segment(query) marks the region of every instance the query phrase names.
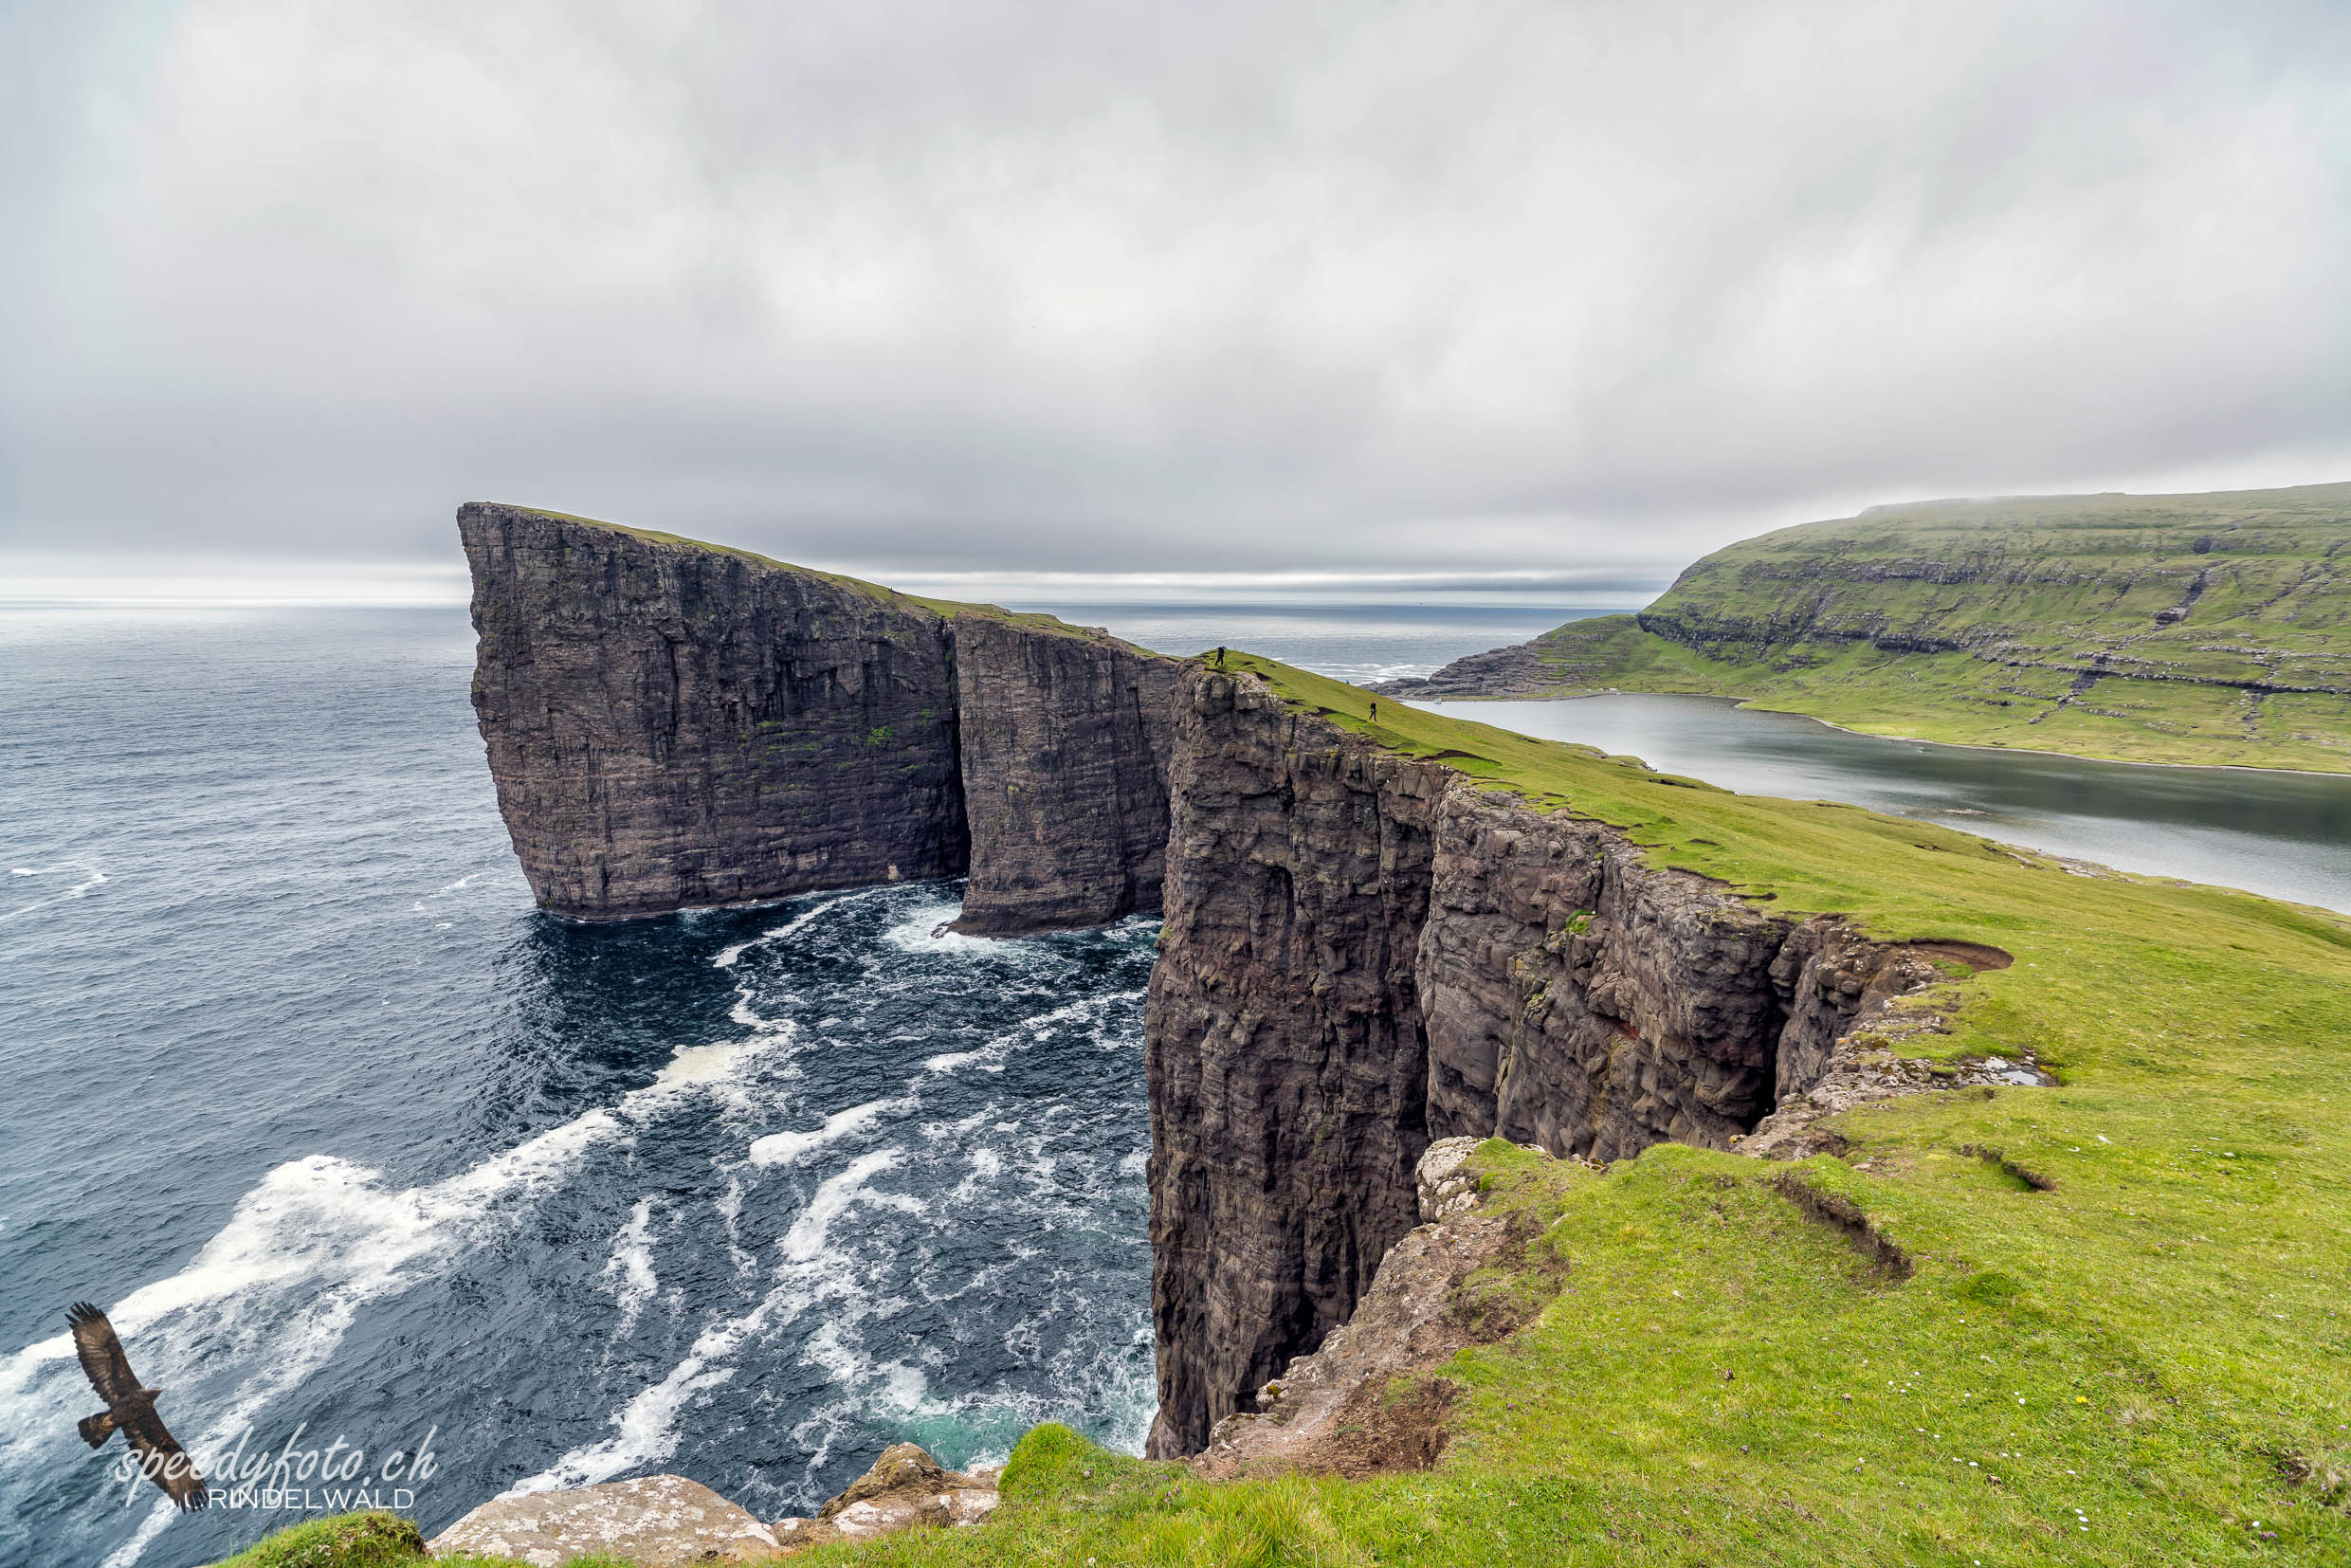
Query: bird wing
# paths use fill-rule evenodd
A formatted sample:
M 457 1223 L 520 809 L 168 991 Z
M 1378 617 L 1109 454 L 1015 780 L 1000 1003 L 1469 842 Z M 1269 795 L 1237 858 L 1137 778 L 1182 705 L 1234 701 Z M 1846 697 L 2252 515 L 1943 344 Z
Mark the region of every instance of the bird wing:
M 118 1335 L 104 1313 L 92 1303 L 75 1303 L 68 1313 L 77 1358 L 94 1390 L 111 1408 L 141 1387 L 128 1363 Z
M 207 1504 L 205 1482 L 154 1409 L 149 1404 L 133 1414 L 123 1428 L 126 1439 L 139 1458 L 145 1473 L 183 1509 L 201 1509 Z

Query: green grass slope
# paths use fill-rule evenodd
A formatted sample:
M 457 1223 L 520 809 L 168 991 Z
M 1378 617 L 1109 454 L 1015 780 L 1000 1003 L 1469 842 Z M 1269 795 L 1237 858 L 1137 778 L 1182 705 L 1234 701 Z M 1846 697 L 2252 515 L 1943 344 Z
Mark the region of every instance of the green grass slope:
M 1368 692 L 1238 655 L 1294 704 L 1408 755 L 1437 757 L 1533 802 L 1619 825 L 1659 863 L 1693 868 L 1788 912 L 1844 911 L 1879 936 L 1989 942 L 2015 956 L 2010 969 L 1951 974 L 1947 1034 L 1916 1039 L 1948 1061 L 2034 1048 L 2062 1086 L 1922 1094 L 1844 1116 L 1847 1156 L 1784 1165 L 1666 1145 L 1599 1172 L 1488 1143 L 1478 1161 L 1494 1201 L 1527 1212 L 1524 1256 L 1476 1286 L 1542 1304 L 1525 1328 L 1453 1358 L 1452 1440 L 1432 1470 L 1353 1483 L 1306 1478 L 1206 1485 L 1183 1468 L 1115 1456 L 1050 1425 L 1021 1441 L 990 1524 L 823 1551 L 810 1561 L 901 1564 L 1643 1564 L 2197 1565 L 2351 1562 L 2351 920 L 2227 890 L 2079 870 L 1957 831 L 1846 807 L 1738 795 L 1575 748 L 1383 702 L 1374 723 Z M 1906 1274 L 1791 1194 L 1789 1179 L 1850 1205 L 1901 1256 Z
M 1688 691 L 1733 696 L 1875 734 L 2066 752 L 2112 759 L 2351 771 L 2351 483 L 2196 495 L 2032 498 L 1879 507 L 1855 518 L 1792 527 L 1733 545 L 1699 561 L 1640 614 L 1571 622 L 1528 646 L 1540 668 L 1508 695 L 1577 696 L 1599 690 Z

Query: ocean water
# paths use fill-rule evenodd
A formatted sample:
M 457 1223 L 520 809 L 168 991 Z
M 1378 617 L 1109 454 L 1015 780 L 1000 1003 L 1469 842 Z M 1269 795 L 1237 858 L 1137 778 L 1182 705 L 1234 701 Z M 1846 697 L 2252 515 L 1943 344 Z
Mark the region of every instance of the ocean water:
M 277 1510 L 169 1516 L 143 1481 L 127 1490 L 71 1429 L 97 1406 L 63 1337 L 67 1303 L 103 1303 L 176 1435 L 201 1452 L 249 1431 L 246 1455 L 344 1442 L 379 1460 L 429 1439 L 438 1471 L 411 1490 L 428 1531 L 503 1489 L 678 1470 L 772 1518 L 822 1501 L 902 1437 L 958 1464 L 999 1456 L 1035 1420 L 1061 1418 L 1114 1445 L 1139 1449 L 1153 1408 L 1140 1016 L 1157 923 L 1001 943 L 932 933 L 957 910 L 954 883 L 808 896 L 773 908 L 580 928 L 538 914 L 504 841 L 466 699 L 473 639 L 461 611 L 0 611 L 0 1563 L 203 1563 L 300 1515 Z

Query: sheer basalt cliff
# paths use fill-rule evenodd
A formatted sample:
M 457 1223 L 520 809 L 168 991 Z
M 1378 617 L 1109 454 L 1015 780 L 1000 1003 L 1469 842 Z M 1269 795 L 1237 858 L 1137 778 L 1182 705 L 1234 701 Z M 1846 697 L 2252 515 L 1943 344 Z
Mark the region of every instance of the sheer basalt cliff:
M 1854 1018 L 1935 977 L 1923 955 L 1863 939 L 1837 921 L 1768 914 L 1691 872 L 1655 868 L 1617 829 L 1530 806 L 1433 759 L 1412 758 L 1284 701 L 1260 679 L 1193 667 L 1178 682 L 1166 924 L 1146 1013 L 1159 1413 L 1151 1450 L 1163 1457 L 1200 1450 L 1220 1420 L 1254 1409 L 1255 1390 L 1347 1320 L 1384 1255 L 1416 1222 L 1414 1164 L 1432 1138 L 1499 1136 L 1564 1156 L 1621 1158 L 1665 1140 L 1723 1149 L 1832 1073 Z
M 1839 921 L 1777 915 L 1690 871 L 1661 868 L 1621 830 L 1471 777 L 1466 752 L 1415 750 L 1243 670 L 1177 663 L 1047 618 L 930 601 L 690 541 L 503 506 L 471 504 L 461 514 L 482 643 L 474 695 L 503 811 L 541 903 L 564 915 L 604 919 L 969 870 L 962 927 L 995 935 L 1094 924 L 1164 905 L 1166 921 L 1146 1010 L 1155 1318 L 1161 1406 L 1153 1452 L 1195 1453 L 1285 1366 L 1345 1322 L 1419 1212 L 1413 1169 L 1432 1139 L 1500 1136 L 1565 1156 L 1617 1159 L 1667 1140 L 1722 1149 L 1763 1128 L 1775 1148 L 1803 1149 L 1810 1116 L 1916 1085 L 1848 1048 L 1854 1020 L 1934 976 L 1919 954 L 1865 939 Z
M 952 625 L 959 728 L 964 807 L 974 848 L 972 878 L 957 928 L 983 934 L 1100 924 L 1131 912 L 1159 908 L 1167 829 L 1170 702 L 1177 665 L 1098 636 L 1039 633 L 1031 628 L 969 614 Z
M 1157 905 L 1165 831 L 1166 701 L 1174 663 L 1096 632 L 983 607 L 941 603 L 683 538 L 480 501 L 460 510 L 480 641 L 473 696 L 502 811 L 526 875 L 542 907 L 574 919 L 616 919 L 772 899 L 810 889 L 970 873 L 965 921 L 995 934 L 1104 923 Z
M 1366 738 L 1290 710 L 1260 681 L 1194 668 L 1178 684 L 1166 923 L 1145 1012 L 1152 1122 L 1152 1240 L 1161 1413 L 1151 1445 L 1161 1455 L 1198 1450 L 1212 1427 L 1286 1361 L 1346 1319 L 1389 1247 L 1415 1221 L 1412 1168 L 1426 1143 L 1426 1048 L 1413 967 L 1433 865 L 1435 811 L 1450 773 L 1439 763 L 1398 758 Z

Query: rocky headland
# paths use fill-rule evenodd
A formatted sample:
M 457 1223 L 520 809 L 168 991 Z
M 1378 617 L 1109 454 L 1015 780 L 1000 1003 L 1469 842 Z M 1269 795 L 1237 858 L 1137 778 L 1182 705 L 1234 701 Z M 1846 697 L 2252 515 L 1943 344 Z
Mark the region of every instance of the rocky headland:
M 1563 698 L 1621 691 L 1724 695 L 1874 733 L 2136 760 L 2351 771 L 2351 631 L 2342 563 L 2351 543 L 2351 483 L 2206 494 L 2021 497 L 1874 507 L 1853 518 L 1809 523 L 1740 541 L 1692 563 L 1659 598 L 1636 613 L 1574 620 L 1523 644 L 1469 655 L 1421 678 L 1385 684 L 1383 693 L 1417 699 Z
M 547 908 L 590 919 L 968 871 L 964 929 L 1002 934 L 1102 922 L 1164 903 L 1166 922 L 1147 1004 L 1154 1306 L 1161 1408 L 1150 1451 L 1193 1454 L 1285 1365 L 1348 1322 L 1388 1254 L 1421 1218 L 1414 1172 L 1431 1140 L 1497 1136 L 1561 1157 L 1621 1159 L 1661 1140 L 1728 1149 L 1784 1108 L 1773 1146 L 1800 1151 L 1814 1090 L 1836 1080 L 1835 1104 L 1949 1080 L 1861 1067 L 1849 1043 L 1854 1025 L 1939 978 L 1931 956 L 1866 939 L 1839 921 L 1781 915 L 1690 871 L 1656 868 L 1622 830 L 1472 778 L 1446 756 L 1412 756 L 1282 695 L 1257 673 L 1173 661 L 1044 618 L 928 601 L 710 546 L 514 508 L 475 504 L 462 514 L 483 640 L 476 702 L 517 849 Z
M 1945 975 L 1937 961 L 1996 968 L 2004 954 L 1946 944 L 1940 951 L 1870 940 L 1836 920 L 1763 910 L 1705 876 L 1659 867 L 1622 830 L 1567 812 L 1536 808 L 1432 757 L 1417 758 L 1285 700 L 1265 680 L 1192 665 L 1178 683 L 1166 923 L 1145 1030 L 1154 1133 L 1150 1172 L 1160 1411 L 1151 1450 L 1161 1457 L 1199 1451 L 1220 1421 L 1250 1410 L 1260 1388 L 1355 1311 L 1382 1259 L 1414 1227 L 1420 1210 L 1414 1167 L 1433 1139 L 1500 1137 L 1556 1156 L 1617 1160 L 1661 1141 L 1730 1149 L 1785 1108 L 1767 1149 L 1806 1154 L 1819 1146 L 1796 1134 L 1833 1106 L 1977 1080 L 1982 1071 L 1900 1071 L 1883 1040 L 1855 1043 L 1856 1024 L 1895 1014 L 1899 1004 L 1914 1003 Z M 1929 1010 L 1899 1008 L 1912 1030 L 1934 1027 Z
M 965 927 L 996 935 L 1105 923 L 1158 905 L 1165 830 L 1168 659 L 1049 617 L 933 600 L 693 540 L 509 505 L 475 501 L 457 516 L 473 579 L 472 619 L 480 637 L 473 697 L 505 822 L 540 906 L 570 919 L 608 920 L 772 900 L 809 890 L 969 874 Z

